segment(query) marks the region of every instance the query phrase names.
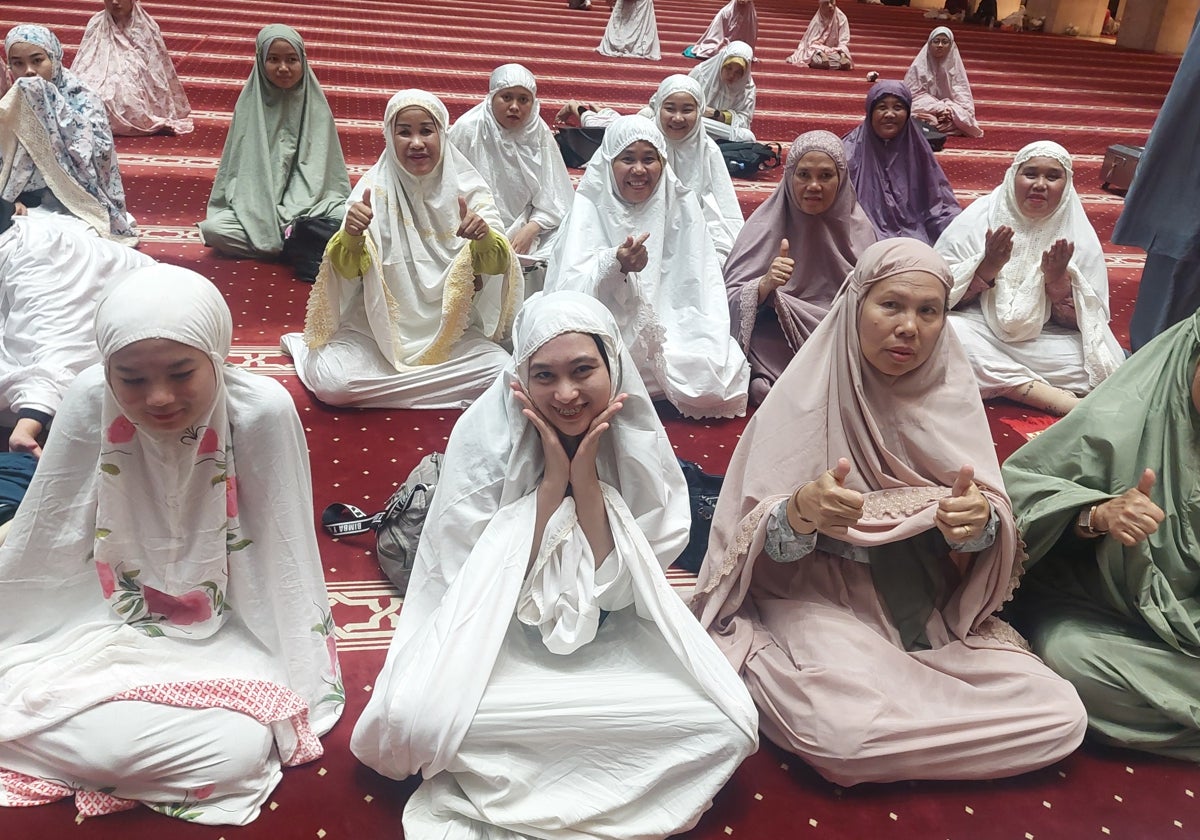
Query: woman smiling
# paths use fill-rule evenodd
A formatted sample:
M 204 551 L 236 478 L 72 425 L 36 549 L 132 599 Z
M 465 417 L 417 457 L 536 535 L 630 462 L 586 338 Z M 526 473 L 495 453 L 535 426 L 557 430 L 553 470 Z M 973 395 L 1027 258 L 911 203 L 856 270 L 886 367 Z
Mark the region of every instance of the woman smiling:
M 323 232 L 316 254 L 341 221 L 350 184 L 332 113 L 314 73 L 309 66 L 302 38 L 295 30 L 277 23 L 264 27 L 257 35 L 255 64 L 237 100 L 204 220 L 198 224 L 202 241 L 223 254 L 242 257 L 274 258 L 282 254 L 289 226 L 321 222 Z M 311 283 L 315 277 L 316 264 L 300 267 L 299 277 Z
M 284 350 L 293 356 L 300 379 L 323 401 L 335 405 L 423 408 L 465 406 L 483 392 L 509 358 L 497 342 L 506 335 L 522 295 L 523 282 L 488 185 L 462 153 L 446 140 L 448 114 L 440 99 L 422 90 L 403 90 L 393 96 L 386 107 L 382 126 L 386 146 L 377 163 L 356 183 L 342 229 L 331 238 L 317 282 L 310 295 L 304 333 L 283 336 Z
M 505 64 L 495 69 L 489 78 L 489 91 L 484 100 L 462 115 L 449 130 L 449 139 L 467 157 L 491 187 L 508 238 L 517 254 L 544 261 L 550 256 L 561 223 L 570 208 L 573 190 L 566 168 L 552 132 L 540 116 L 536 79 L 526 68 L 518 64 Z
M 584 174 L 548 272 L 546 289 L 570 289 L 594 296 L 608 307 L 621 327 L 622 337 L 653 397 L 664 396 L 684 414 L 693 417 L 730 417 L 745 413 L 748 372 L 747 360 L 729 335 L 728 310 L 723 300 L 721 266 L 697 196 L 683 184 L 665 161 L 667 145 L 661 131 L 649 120 L 637 115 L 618 118 L 607 130 L 602 146 Z
M 441 481 L 425 523 L 402 615 L 385 664 L 350 743 L 354 753 L 371 768 L 398 780 L 420 771 L 424 779 L 405 807 L 403 829 L 410 837 L 662 838 L 691 828 L 742 759 L 757 747 L 756 713 L 743 685 L 667 583 L 664 572 L 688 539 L 687 489 L 665 432 L 611 315 L 594 299 L 573 291 L 531 297 L 517 317 L 513 359 L 491 387 L 461 417 L 449 439 Z
M 984 398 L 1001 396 L 1056 414 L 1064 414 L 1116 369 L 1125 356 L 1109 326 L 1108 277 L 1100 242 L 1074 189 L 1072 163 L 1068 152 L 1056 142 L 1038 141 L 1019 150 L 1001 185 L 966 209 L 944 232 L 935 246 L 950 265 L 956 279 L 950 297 L 954 328 L 968 353 Z
M 772 195 L 755 210 L 739 235 L 724 269 L 733 333 L 750 360 L 752 370 L 751 401 L 760 403 L 797 351 L 827 313 L 835 295 L 862 251 L 876 240 L 876 231 L 858 203 L 855 189 L 847 175 L 842 141 L 828 131 L 813 131 L 796 138 L 787 155 L 783 178 Z
M 706 110 L 706 100 L 699 82 L 688 76 L 674 74 L 664 79 L 642 115 L 658 122 L 666 142 L 666 156 L 668 164 L 684 185 L 693 191 L 700 203 L 718 258 L 723 264 L 744 224 L 744 217 L 730 176 L 720 149 L 704 129 L 701 114 Z
M 926 140 L 911 119 L 912 97 L 906 85 L 897 81 L 881 81 L 873 85 L 866 98 L 865 120 L 844 137 L 848 170 L 860 202 L 882 237 L 907 236 L 932 244 L 962 210 L 947 178 Z

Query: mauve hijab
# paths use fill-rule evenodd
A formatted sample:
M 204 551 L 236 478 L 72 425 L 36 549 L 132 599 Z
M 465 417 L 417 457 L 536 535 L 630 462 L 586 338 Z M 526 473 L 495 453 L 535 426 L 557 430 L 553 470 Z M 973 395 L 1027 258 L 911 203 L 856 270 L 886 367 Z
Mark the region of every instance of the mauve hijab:
M 724 266 L 733 333 L 751 360 L 753 374 L 775 381 L 796 352 L 828 312 L 832 300 L 862 251 L 877 239 L 875 229 L 860 206 L 848 175 L 841 141 L 829 131 L 812 131 L 799 136 L 788 151 L 782 179 L 772 194 L 754 211 L 739 235 Z M 810 151 L 819 151 L 833 159 L 839 174 L 838 194 L 831 207 L 820 215 L 810 215 L 802 211 L 791 187 L 797 162 Z M 791 278 L 760 306 L 757 302 L 757 284 L 779 252 L 782 239 L 787 238 L 795 266 Z
M 912 94 L 903 82 L 885 79 L 873 85 L 867 95 L 865 121 L 843 137 L 849 174 L 861 205 L 878 230 L 881 237 L 912 237 L 932 245 L 961 209 L 945 174 L 920 130 L 915 127 L 912 117 Z M 904 126 L 895 138 L 885 141 L 876 134 L 871 125 L 872 110 L 887 95 L 895 96 L 903 102 L 910 115 Z

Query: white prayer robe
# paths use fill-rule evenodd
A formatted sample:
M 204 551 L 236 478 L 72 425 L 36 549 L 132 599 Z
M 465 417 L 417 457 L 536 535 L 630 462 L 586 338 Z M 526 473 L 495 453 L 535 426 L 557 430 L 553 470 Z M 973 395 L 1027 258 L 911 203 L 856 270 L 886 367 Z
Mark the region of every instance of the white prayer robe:
M 1081 395 L 1089 392 L 1115 370 L 1125 356 L 1109 325 L 1108 278 L 1102 248 L 1073 186 L 1070 155 L 1059 144 L 1041 140 L 1020 150 L 1002 182 L 993 192 L 975 201 L 951 222 L 934 246 L 951 267 L 955 280 L 949 301 L 952 308 L 961 300 L 984 258 L 986 232 L 1007 225 L 1014 230 L 1012 255 L 997 277 L 994 286 L 962 309 L 952 309 L 949 320 L 968 355 L 984 398 L 1001 395 L 1014 386 L 1037 380 Z M 1053 157 L 1063 166 L 1067 181 L 1058 206 L 1050 216 L 1040 220 L 1025 217 L 1019 208 L 1014 191 L 1016 172 L 1032 157 Z M 1050 322 L 1051 306 L 1045 290 L 1041 261 L 1043 252 L 1061 237 L 1076 246 L 1067 270 L 1070 277 L 1078 329 L 1065 328 Z
M 574 190 L 553 133 L 541 118 L 536 93 L 536 80 L 528 70 L 517 64 L 507 64 L 497 68 L 491 75 L 488 94 L 483 101 L 462 115 L 449 130 L 450 140 L 468 159 L 490 187 L 507 238 L 511 241 L 519 229 L 531 221 L 542 228 L 527 256 L 531 260 L 547 260 L 551 254 L 560 225 L 570 208 Z M 492 110 L 492 100 L 496 93 L 509 87 L 524 87 L 534 96 L 529 116 L 523 125 L 507 128 L 498 123 Z
M 53 415 L 77 373 L 100 360 L 93 333 L 94 308 L 107 289 L 135 269 L 155 262 L 149 256 L 99 236 L 83 221 L 61 214 L 39 212 L 37 208 L 28 215 L 14 218 L 12 227 L 0 236 L 0 408 L 15 413 L 27 408 Z
M 757 712 L 739 679 L 668 584 L 662 570 L 680 551 L 688 533 L 687 493 L 669 443 L 610 316 L 592 298 L 562 291 L 532 298 L 518 318 L 516 361 L 464 415 L 451 436 L 440 484 L 421 540 L 408 596 L 384 668 L 350 742 L 356 755 L 375 770 L 398 779 L 420 771 L 426 779 L 407 805 L 404 820 L 405 837 L 465 840 L 535 838 L 659 838 L 691 828 L 757 739 Z M 573 498 L 565 498 L 550 518 L 531 568 L 529 564 L 543 464 L 540 437 L 512 395 L 511 382 L 528 380 L 528 357 L 544 342 L 567 331 L 599 335 L 606 348 L 615 392 L 630 394 L 601 444 L 596 464 L 615 548 L 599 567 L 576 517 Z
M 218 373 L 214 402 L 184 434 L 157 432 L 126 416 L 106 383 L 104 364 L 92 366 L 74 381 L 61 407 L 33 480 L 0 555 L 0 805 L 36 805 L 74 794 L 81 814 L 109 813 L 142 803 L 173 816 L 206 824 L 243 824 L 252 820 L 280 777 L 280 767 L 312 761 L 323 753 L 318 738 L 333 726 L 345 705 L 327 596 L 311 518 L 312 498 L 303 431 L 288 392 L 271 380 L 224 366 L 232 325 L 228 309 L 212 283 L 183 268 L 156 264 L 136 271 L 112 292 L 97 312 L 98 343 L 105 357 L 141 338 L 171 338 L 206 352 Z
M 738 417 L 745 413 L 750 365 L 730 333 L 729 312 L 720 263 L 697 198 L 665 164 L 653 195 L 638 204 L 630 204 L 618 195 L 611 162 L 629 145 L 642 139 L 654 146 L 666 161 L 667 145 L 657 126 L 639 115 L 621 117 L 606 130 L 604 142 L 584 174 L 547 275 L 546 290 L 571 289 L 596 297 L 612 312 L 651 395 L 664 396 L 688 417 Z M 644 244 L 649 256 L 644 270 L 622 274 L 616 253 L 627 237 L 650 233 Z
M 386 147 L 378 162 L 358 181 L 347 204 L 354 205 L 370 188 L 374 218 L 365 235 L 369 265 L 362 277 L 345 277 L 332 265 L 328 252 L 310 296 L 304 334 L 283 335 L 282 346 L 293 357 L 299 377 L 317 397 L 328 404 L 364 407 L 427 408 L 464 407 L 484 391 L 507 361 L 508 353 L 500 346 L 522 295 L 523 282 L 516 259 L 511 259 L 505 276 L 484 275 L 477 292 L 470 243 L 457 235 L 460 197 L 496 231 L 505 230 L 488 186 L 463 154 L 447 138 L 448 113 L 437 98 L 423 91 L 404 90 L 391 97 L 383 119 Z M 434 171 L 419 177 L 406 172 L 397 159 L 391 127 L 396 114 L 410 106 L 422 107 L 435 118 L 441 142 L 441 157 Z
M 729 172 L 720 150 L 699 118 L 690 133 L 682 139 L 673 140 L 665 133 L 668 163 L 681 182 L 694 193 L 700 203 L 719 262 L 723 266 L 745 221 Z M 690 76 L 675 74 L 665 78 L 641 115 L 663 127 L 662 103 L 675 93 L 686 92 L 696 101 L 698 111 L 702 112 L 707 104 L 700 83 Z
M 716 139 L 743 142 L 755 142 L 756 138 L 751 129 L 751 125 L 756 105 L 756 86 L 752 77 L 753 49 L 743 41 L 732 41 L 716 55 L 693 68 L 688 74 L 702 86 L 706 106 L 721 111 L 729 111 L 732 116 L 731 124 L 705 117 L 703 122 L 706 132 Z M 740 81 L 732 85 L 725 84 L 720 71 L 730 58 L 741 58 L 745 63 L 745 74 Z

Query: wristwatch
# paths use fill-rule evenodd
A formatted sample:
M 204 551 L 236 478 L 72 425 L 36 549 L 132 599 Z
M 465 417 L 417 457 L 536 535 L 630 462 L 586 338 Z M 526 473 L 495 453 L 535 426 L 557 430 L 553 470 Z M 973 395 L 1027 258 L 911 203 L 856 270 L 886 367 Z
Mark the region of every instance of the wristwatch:
M 1094 504 L 1081 511 L 1078 516 L 1075 524 L 1082 536 L 1086 538 L 1094 538 L 1103 536 L 1108 532 L 1098 530 L 1093 527 L 1093 523 L 1094 513 L 1100 505 Z

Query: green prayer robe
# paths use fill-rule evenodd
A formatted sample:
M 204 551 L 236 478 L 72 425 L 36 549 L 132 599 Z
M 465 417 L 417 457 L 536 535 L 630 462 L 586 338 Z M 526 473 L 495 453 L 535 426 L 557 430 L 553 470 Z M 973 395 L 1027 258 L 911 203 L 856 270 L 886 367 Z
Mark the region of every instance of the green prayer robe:
M 298 219 L 319 218 L 342 220 L 351 186 L 330 107 L 308 63 L 302 39 L 294 29 L 277 23 L 262 28 L 256 40 L 256 63 L 238 99 L 207 208 L 206 219 L 198 224 L 205 244 L 231 256 L 277 256 L 283 248 L 285 227 Z M 264 58 L 272 43 L 279 38 L 293 45 L 301 59 L 301 79 L 293 88 L 284 91 L 267 78 Z
M 1200 762 L 1200 414 L 1193 403 L 1192 385 L 1200 353 L 1200 316 L 1199 312 L 1141 349 L 1066 417 L 1018 450 L 1004 465 L 1003 474 L 1032 567 L 1014 601 L 1016 619 L 1041 657 L 1075 685 L 1087 708 L 1092 732 L 1107 742 Z M 1084 541 L 1073 528 L 1080 511 L 1118 496 L 1135 486 L 1146 467 L 1154 470 L 1157 478 L 1149 497 L 1167 516 L 1148 540 L 1128 548 L 1109 536 Z

